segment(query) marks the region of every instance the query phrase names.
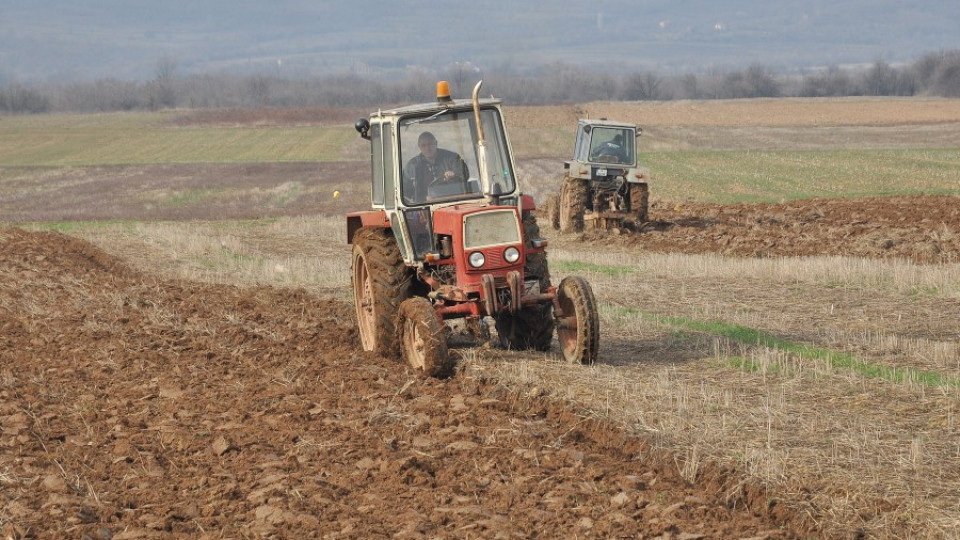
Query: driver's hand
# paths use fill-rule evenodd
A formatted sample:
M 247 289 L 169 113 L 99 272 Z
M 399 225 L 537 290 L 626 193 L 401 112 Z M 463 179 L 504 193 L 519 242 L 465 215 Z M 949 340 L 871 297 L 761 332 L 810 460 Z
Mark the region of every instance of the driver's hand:
M 444 182 L 448 181 L 454 177 L 455 173 L 452 171 L 445 171 L 444 173 L 443 180 Z

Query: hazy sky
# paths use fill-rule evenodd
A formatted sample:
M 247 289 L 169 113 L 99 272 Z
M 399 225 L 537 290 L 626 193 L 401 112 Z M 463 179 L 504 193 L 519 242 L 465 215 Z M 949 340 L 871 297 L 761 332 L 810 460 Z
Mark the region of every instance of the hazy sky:
M 528 3 L 511 0 L 385 1 L 273 0 L 152 0 L 0 0 L 0 80 L 147 79 L 154 76 L 159 59 L 173 59 L 180 73 L 272 71 L 294 76 L 343 71 L 388 76 L 411 69 L 441 69 L 458 62 L 494 69 L 526 69 L 558 61 L 606 70 L 647 70 L 685 72 L 760 64 L 783 70 L 839 64 L 911 61 L 923 53 L 960 48 L 960 3 L 955 0 L 803 0 L 788 2 L 761 0 L 583 0 Z

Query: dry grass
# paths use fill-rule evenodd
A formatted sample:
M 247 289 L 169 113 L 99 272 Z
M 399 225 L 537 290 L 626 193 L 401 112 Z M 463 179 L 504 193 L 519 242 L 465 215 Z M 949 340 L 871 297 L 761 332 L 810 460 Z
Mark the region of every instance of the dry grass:
M 848 354 L 871 364 L 934 371 L 960 380 L 960 352 L 956 320 L 960 319 L 960 265 L 928 266 L 837 257 L 782 260 L 729 259 L 716 256 L 661 254 L 603 254 L 554 238 L 551 256 L 556 279 L 571 272 L 569 264 L 591 281 L 600 301 L 603 336 L 600 365 L 576 368 L 563 364 L 556 353 L 538 357 L 503 351 L 464 348 L 454 349 L 467 373 L 493 377 L 520 388 L 537 388 L 647 438 L 675 454 L 679 470 L 692 480 L 707 462 L 727 463 L 771 487 L 770 495 L 820 517 L 829 534 L 845 534 L 857 527 L 881 538 L 957 538 L 960 488 L 960 388 L 866 376 L 823 359 L 653 320 L 640 314 L 661 314 L 756 328 L 794 342 Z M 146 268 L 159 268 L 169 276 L 214 282 L 305 287 L 320 294 L 349 299 L 348 250 L 339 218 L 289 218 L 272 222 L 158 223 L 93 228 L 76 233 Z
M 937 98 L 871 98 L 855 97 L 829 100 L 800 98 L 776 99 L 644 102 L 595 102 L 567 106 L 511 107 L 509 119 L 511 127 L 520 128 L 552 127 L 566 128 L 579 117 L 595 118 L 606 117 L 645 126 L 665 127 L 688 126 L 705 127 L 846 126 L 891 126 L 960 123 L 960 100 Z
M 639 142 L 642 153 L 699 150 L 814 150 L 893 148 L 950 148 L 960 146 L 960 99 L 877 98 L 809 99 L 777 99 L 647 102 L 598 102 L 566 106 L 509 107 L 506 114 L 508 126 L 513 129 L 514 149 L 523 157 L 552 156 L 570 156 L 576 119 L 604 117 L 637 124 L 645 131 Z
M 344 266 L 343 261 L 349 259 L 349 246 L 345 243 L 346 229 L 344 219 L 337 217 L 314 216 L 285 218 L 264 222 L 146 222 L 133 225 L 80 226 L 74 234 L 104 247 L 146 270 L 172 278 L 221 284 L 296 286 L 321 294 L 344 298 L 349 295 L 349 265 Z

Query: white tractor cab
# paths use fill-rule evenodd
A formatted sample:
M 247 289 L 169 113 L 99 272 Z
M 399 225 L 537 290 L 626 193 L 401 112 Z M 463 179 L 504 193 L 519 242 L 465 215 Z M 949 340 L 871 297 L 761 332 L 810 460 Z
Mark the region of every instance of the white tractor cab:
M 443 322 L 461 318 L 476 335 L 488 334 L 484 317 L 493 317 L 501 344 L 509 348 L 549 350 L 555 327 L 564 356 L 573 363 L 593 363 L 598 351 L 599 327 L 595 298 L 587 282 L 576 275 L 564 279 L 559 286 L 551 285 L 545 250 L 547 244 L 537 227 L 533 198 L 521 193 L 502 116 L 500 99 L 479 99 L 479 82 L 474 89 L 472 101 L 451 99 L 446 81 L 437 84 L 437 102 L 378 111 L 356 122 L 356 129 L 371 145 L 371 209 L 347 214 L 347 241 L 353 244 L 353 286 L 362 348 L 388 355 L 402 354 L 414 368 L 434 377 L 446 374 L 450 368 Z
M 585 228 L 607 228 L 624 225 L 625 220 L 633 223 L 647 221 L 649 193 L 647 170 L 637 167 L 636 141 L 642 133 L 641 128 L 632 124 L 601 119 L 580 119 L 577 126 L 573 159 L 564 163 L 564 176 L 558 201 L 550 203 L 558 206 L 550 209 L 552 224 L 563 231 L 579 231 Z
M 432 228 L 432 209 L 470 202 L 505 206 L 520 207 L 521 201 L 506 133 L 503 126 L 499 99 L 478 99 L 479 112 L 474 112 L 471 100 L 452 100 L 448 93 L 436 102 L 380 111 L 358 121 L 356 127 L 362 137 L 371 141 L 372 175 L 372 208 L 383 210 L 398 243 L 405 262 L 412 265 L 422 264 L 429 256 L 438 254 L 428 234 L 425 243 L 416 240 Z M 349 219 L 348 237 L 362 224 L 358 219 Z M 432 161 L 419 157 L 432 151 L 437 153 L 437 159 Z M 482 130 L 484 139 L 482 147 L 478 143 Z M 445 86 L 440 92 L 448 92 Z

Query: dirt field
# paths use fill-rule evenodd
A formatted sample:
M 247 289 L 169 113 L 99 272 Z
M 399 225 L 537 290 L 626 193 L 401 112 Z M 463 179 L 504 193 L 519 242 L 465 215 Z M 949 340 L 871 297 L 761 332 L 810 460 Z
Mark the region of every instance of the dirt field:
M 733 452 L 760 456 L 789 485 L 779 494 L 736 467 L 669 453 L 659 443 L 671 433 L 628 433 L 610 418 L 588 412 L 545 386 L 512 384 L 463 367 L 451 380 L 423 380 L 397 362 L 360 351 L 352 304 L 336 299 L 347 287 L 273 287 L 174 279 L 172 249 L 129 233 L 109 250 L 68 235 L 15 228 L 21 222 L 98 221 L 112 238 L 145 222 L 217 228 L 219 221 L 341 215 L 368 205 L 364 162 L 235 165 L 191 164 L 0 171 L 0 265 L 0 539 L 269 538 L 861 538 L 956 538 L 958 480 L 956 388 L 873 379 L 817 366 L 815 359 L 801 359 L 800 375 L 770 373 L 771 395 L 760 387 L 769 375 L 710 362 L 715 337 L 670 327 L 603 337 L 599 370 L 582 373 L 587 385 L 620 375 L 619 383 L 684 392 L 662 398 L 670 415 L 692 416 L 701 392 L 705 410 L 741 438 Z M 728 205 L 667 201 L 654 196 L 650 222 L 638 233 L 547 234 L 556 252 L 592 251 L 638 258 L 650 253 L 715 253 L 738 259 L 833 255 L 934 265 L 960 262 L 960 196 L 907 196 Z M 806 287 L 753 276 L 726 289 L 716 280 L 662 274 L 633 276 L 626 295 L 617 275 L 596 280 L 604 304 L 628 308 L 662 300 L 669 314 L 695 318 L 723 310 L 728 320 L 816 346 L 860 353 L 868 360 L 937 372 L 954 383 L 960 374 L 956 323 L 960 305 L 955 293 L 863 289 L 840 282 Z M 648 126 L 769 126 L 782 104 L 758 100 L 737 111 L 733 104 L 653 104 L 643 115 Z M 335 234 L 279 238 L 259 227 L 246 238 L 213 238 L 229 257 L 251 259 L 308 252 L 315 258 L 346 260 L 347 246 Z M 455 351 L 462 366 L 477 358 L 515 366 L 517 372 L 555 369 L 544 357 L 466 346 Z M 305 121 L 301 111 L 285 116 L 233 113 L 197 114 L 180 120 L 183 125 L 287 124 Z M 867 100 L 816 109 L 815 125 L 873 125 L 874 102 Z M 915 125 L 951 124 L 950 141 L 956 138 L 960 101 L 919 100 Z M 548 190 L 558 159 L 524 159 L 517 164 L 535 196 Z M 319 111 L 306 123 L 347 122 L 356 112 Z M 543 111 L 520 111 L 512 124 L 543 122 Z M 876 124 L 896 130 L 903 112 L 894 108 Z M 712 369 L 721 382 L 710 388 L 691 374 Z M 580 114 L 567 106 L 555 121 L 563 127 Z M 849 466 L 849 479 L 825 469 L 863 464 L 869 474 Z M 799 417 L 824 432 L 791 430 Z M 710 296 L 714 303 L 693 304 L 686 299 Z M 658 377 L 681 380 L 656 387 Z M 247 253 L 241 240 L 264 251 Z M 813 456 L 803 467 L 792 457 Z
M 799 517 L 770 503 L 762 490 L 738 485 L 735 475 L 706 469 L 699 485 L 683 482 L 672 461 L 610 427 L 588 421 L 542 397 L 509 393 L 491 382 L 462 377 L 448 381 L 418 380 L 397 363 L 359 352 L 351 305 L 321 300 L 301 292 L 262 288 L 245 289 L 172 282 L 139 272 L 86 243 L 56 233 L 32 233 L 10 228 L 0 231 L 0 426 L 0 478 L 4 538 L 308 538 L 543 537 L 794 538 L 808 533 Z
M 0 426 L 0 470 L 5 538 L 306 537 L 319 531 L 326 537 L 533 537 L 540 536 L 706 538 L 794 538 L 814 533 L 810 519 L 773 505 L 759 488 L 736 486 L 736 475 L 705 468 L 697 485 L 684 482 L 670 457 L 650 451 L 642 440 L 625 439 L 617 430 L 584 419 L 541 396 L 520 395 L 483 380 L 461 377 L 442 382 L 418 380 L 397 363 L 359 352 L 351 306 L 281 289 L 221 287 L 169 281 L 138 271 L 82 241 L 52 233 L 32 233 L 10 228 L 0 231 Z M 864 201 L 832 201 L 732 207 L 687 204 L 655 207 L 656 226 L 645 234 L 595 237 L 625 250 L 714 251 L 756 256 L 842 252 L 844 244 L 867 256 L 894 256 L 924 261 L 956 259 L 960 213 L 950 197 L 911 197 Z M 915 224 L 905 223 L 905 215 L 925 216 Z
M 603 243 L 623 249 L 640 249 L 659 252 L 716 253 L 735 256 L 762 257 L 826 255 L 903 259 L 921 263 L 960 263 L 960 196 L 897 196 L 856 199 L 808 200 L 777 204 L 751 204 L 719 205 L 687 202 L 681 203 L 658 202 L 651 206 L 651 222 L 640 226 L 639 233 L 586 232 L 581 237 L 586 241 Z

